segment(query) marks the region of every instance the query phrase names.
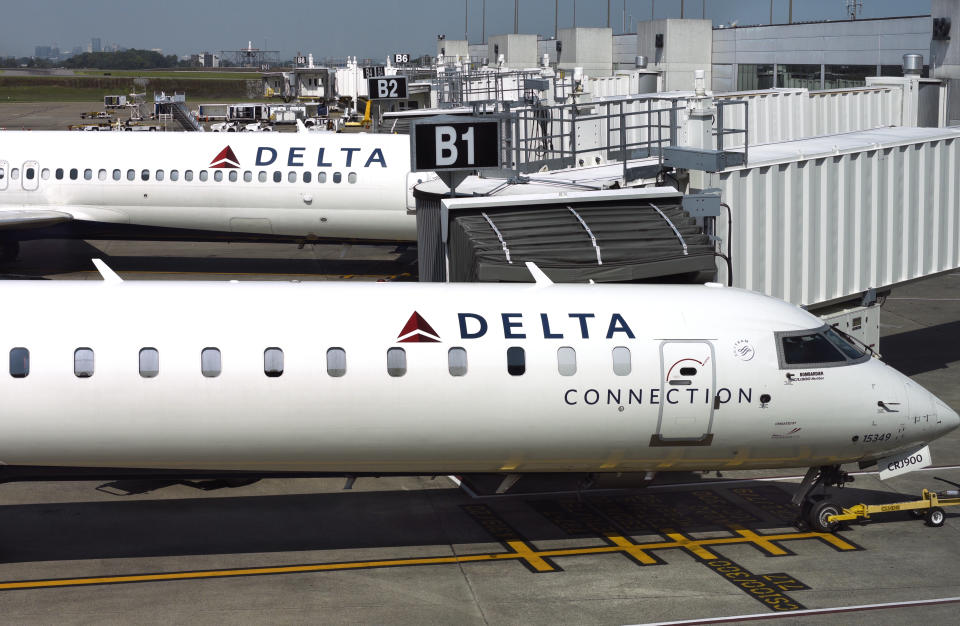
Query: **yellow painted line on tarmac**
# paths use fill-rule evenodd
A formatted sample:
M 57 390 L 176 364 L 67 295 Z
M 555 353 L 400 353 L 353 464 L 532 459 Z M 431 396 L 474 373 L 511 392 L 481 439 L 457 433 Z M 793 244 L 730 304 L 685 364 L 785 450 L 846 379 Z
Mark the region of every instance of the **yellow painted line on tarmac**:
M 611 553 L 621 553 L 631 555 L 643 564 L 653 565 L 658 562 L 648 555 L 647 551 L 669 549 L 683 549 L 703 559 L 716 559 L 716 555 L 703 546 L 742 544 L 753 544 L 770 553 L 782 550 L 770 542 L 804 539 L 818 539 L 826 541 L 841 551 L 856 550 L 857 547 L 830 533 L 803 532 L 763 535 L 744 530 L 737 530 L 737 536 L 696 539 L 671 531 L 664 531 L 669 540 L 646 543 L 634 543 L 625 537 L 608 536 L 614 545 L 544 550 L 537 550 L 524 541 L 509 541 L 505 543 L 512 551 L 477 554 L 330 563 L 158 573 L 0 582 L 0 591 L 13 590 L 73 587 L 94 585 L 170 581 L 352 570 L 396 567 L 523 560 L 537 572 L 553 572 L 558 570 L 547 560 L 556 557 L 578 556 Z

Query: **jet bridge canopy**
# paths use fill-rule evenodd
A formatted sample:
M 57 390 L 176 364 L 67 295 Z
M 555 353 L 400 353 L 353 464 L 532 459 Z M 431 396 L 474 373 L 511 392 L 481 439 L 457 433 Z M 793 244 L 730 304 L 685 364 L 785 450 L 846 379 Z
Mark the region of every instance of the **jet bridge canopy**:
M 532 260 L 553 280 L 559 282 L 629 282 L 705 272 L 715 273 L 714 247 L 711 239 L 681 206 L 682 195 L 662 188 L 658 193 L 640 193 L 636 190 L 605 191 L 496 196 L 442 200 L 434 213 L 418 197 L 418 224 L 421 253 L 420 280 L 447 280 L 455 282 L 531 282 L 532 278 L 524 263 Z M 438 217 L 440 229 L 430 223 Z M 430 237 L 431 232 L 439 235 L 439 241 Z M 424 253 L 434 258 L 423 259 Z

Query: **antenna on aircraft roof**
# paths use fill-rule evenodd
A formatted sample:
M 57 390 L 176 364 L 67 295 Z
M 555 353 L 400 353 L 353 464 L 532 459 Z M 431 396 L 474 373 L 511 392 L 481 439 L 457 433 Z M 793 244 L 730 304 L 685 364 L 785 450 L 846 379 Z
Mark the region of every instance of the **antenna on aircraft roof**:
M 113 271 L 105 262 L 100 259 L 92 259 L 92 262 L 102 277 L 105 283 L 118 283 L 123 282 L 122 278 Z
M 539 285 L 546 286 L 555 284 L 534 262 L 528 261 L 525 264 L 535 281 Z

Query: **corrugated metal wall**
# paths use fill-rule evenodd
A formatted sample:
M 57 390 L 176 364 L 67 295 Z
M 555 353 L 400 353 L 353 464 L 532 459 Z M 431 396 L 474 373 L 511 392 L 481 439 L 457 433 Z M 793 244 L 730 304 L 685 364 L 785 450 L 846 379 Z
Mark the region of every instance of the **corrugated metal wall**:
M 818 91 L 810 92 L 805 89 L 779 89 L 721 94 L 714 96 L 717 101 L 743 100 L 748 102 L 750 145 L 793 140 L 825 135 L 902 125 L 902 90 L 897 87 L 874 87 L 870 88 Z M 731 128 L 744 128 L 744 106 L 729 106 L 724 109 L 724 126 Z M 742 145 L 742 139 L 732 139 L 732 145 Z
M 739 169 L 709 176 L 709 184 L 721 188 L 724 201 L 732 208 L 733 224 L 732 252 L 735 286 L 751 289 L 801 305 L 815 305 L 855 296 L 871 288 L 879 288 L 960 267 L 960 136 L 945 129 L 940 138 L 901 145 L 882 145 L 856 152 Z M 718 233 L 725 243 L 729 234 L 725 217 L 718 218 Z M 718 265 L 722 280 L 726 281 L 726 267 Z

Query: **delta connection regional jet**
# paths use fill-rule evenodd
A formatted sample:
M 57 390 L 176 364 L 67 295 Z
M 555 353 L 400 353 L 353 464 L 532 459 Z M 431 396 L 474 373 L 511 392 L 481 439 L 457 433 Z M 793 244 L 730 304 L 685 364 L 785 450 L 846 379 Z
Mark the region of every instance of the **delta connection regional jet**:
M 48 237 L 203 240 L 258 240 L 408 242 L 416 239 L 415 218 L 406 211 L 413 206 L 412 188 L 424 174 L 410 174 L 409 137 L 400 135 L 312 133 L 101 133 L 0 131 L 0 261 L 16 258 L 20 241 Z
M 9 355 L 9 370 L 0 377 L 0 480 L 134 476 L 227 476 L 437 474 L 501 473 L 507 480 L 532 472 L 616 472 L 810 467 L 796 498 L 812 527 L 829 530 L 829 516 L 840 511 L 830 500 L 810 498 L 813 487 L 848 482 L 842 463 L 879 464 L 882 478 L 930 464 L 928 443 L 959 426 L 958 414 L 926 390 L 796 306 L 755 293 L 714 285 L 555 285 L 531 263 L 535 284 L 172 282 L 124 282 L 98 261 L 104 281 L 4 281 L 0 286 L 5 302 L 0 352 Z M 64 323 L 63 302 L 72 303 L 68 321 Z

